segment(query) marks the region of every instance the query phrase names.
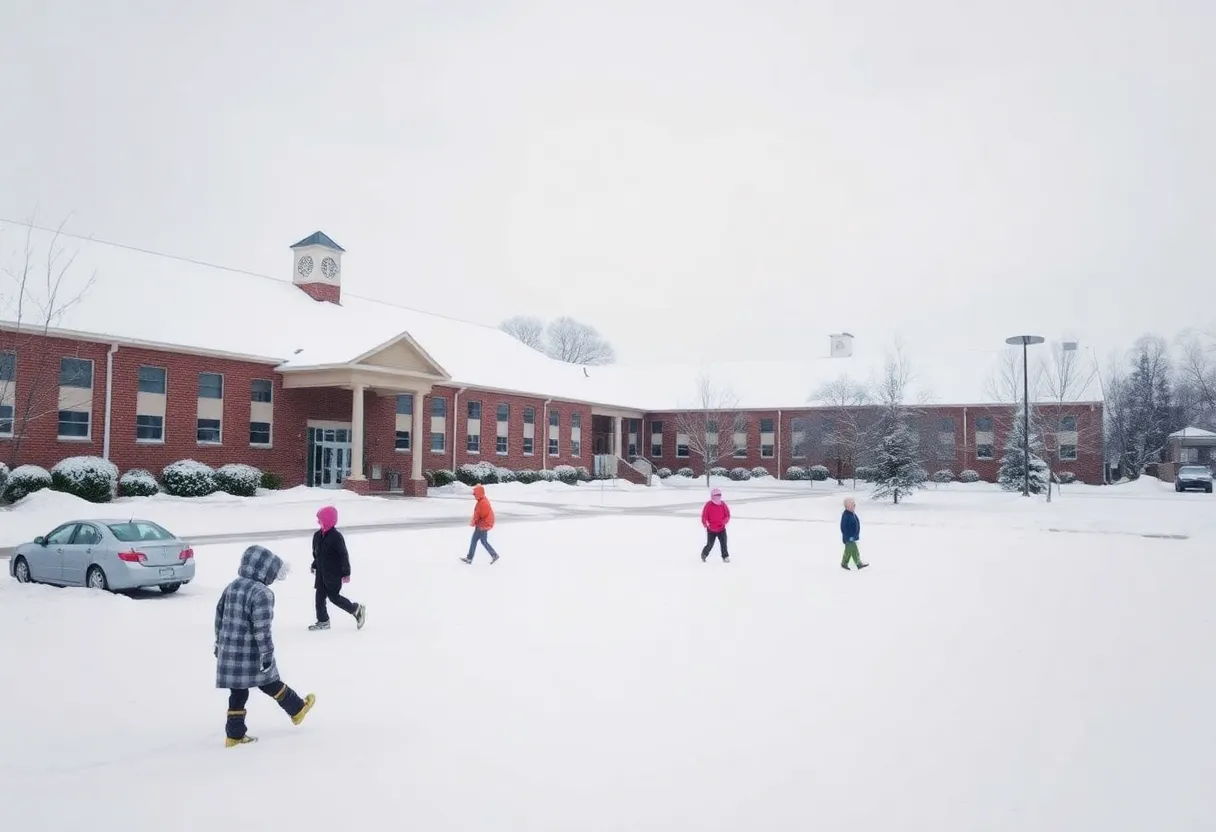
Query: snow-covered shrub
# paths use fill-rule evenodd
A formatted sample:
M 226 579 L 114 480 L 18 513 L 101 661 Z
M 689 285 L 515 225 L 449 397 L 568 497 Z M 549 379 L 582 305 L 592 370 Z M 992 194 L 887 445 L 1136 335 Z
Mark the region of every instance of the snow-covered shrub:
M 569 485 L 575 485 L 579 480 L 578 470 L 574 466 L 566 465 L 558 465 L 553 469 L 556 480 Z
M 251 497 L 256 495 L 256 492 L 262 481 L 262 471 L 252 466 L 238 463 L 223 465 L 215 471 L 215 479 L 217 490 L 235 496 Z
M 267 490 L 278 490 L 282 488 L 283 482 L 281 475 L 267 471 L 262 473 L 260 488 Z
M 758 466 L 751 469 L 751 477 L 754 479 L 763 478 L 772 476 L 768 470 L 762 466 Z
M 543 469 L 537 472 L 539 479 L 544 482 L 552 482 L 556 481 L 557 477 L 553 469 Z
M 1058 476 L 1058 481 L 1062 484 L 1071 484 L 1077 482 L 1077 477 L 1075 472 L 1059 472 Z
M 829 476 L 829 470 L 826 466 L 820 465 L 816 465 L 811 467 L 808 471 L 810 478 L 815 481 L 826 481 Z
M 159 493 L 160 489 L 155 477 L 148 471 L 144 469 L 133 469 L 123 473 L 119 480 L 118 487 L 119 495 L 125 497 L 141 497 L 152 496 Z
M 112 463 L 100 457 L 90 456 L 77 456 L 63 459 L 51 469 L 52 488 L 57 491 L 70 494 L 94 503 L 108 502 L 113 499 L 118 485 L 119 473 L 117 467 Z
M 662 467 L 655 470 L 655 475 L 660 479 L 666 479 L 674 475 L 671 469 L 666 467 Z
M 2 494 L 6 483 L 9 476 L 10 470 L 7 465 L 0 461 L 0 494 Z
M 720 466 L 715 466 L 710 468 L 710 475 L 714 477 L 729 477 L 729 472 L 727 468 Z
M 691 467 L 680 467 L 675 473 L 676 476 L 687 478 L 694 478 L 696 475 Z
M 959 482 L 966 483 L 975 483 L 980 481 L 980 476 L 978 472 L 972 469 L 966 469 L 961 471 L 958 478 Z
M 463 484 L 471 486 L 480 484 L 484 485 L 498 483 L 497 466 L 485 461 L 474 463 L 466 463 L 459 466 L 455 474 L 456 479 Z
M 449 485 L 457 481 L 457 476 L 455 472 L 447 469 L 440 469 L 424 473 L 430 487 L 441 487 Z
M 3 492 L 4 501 L 14 503 L 22 499 L 29 494 L 52 487 L 52 478 L 51 473 L 36 465 L 21 465 L 9 473 Z
M 737 467 L 729 471 L 729 478 L 734 481 L 744 481 L 752 479 L 752 472 L 748 469 L 744 467 Z
M 161 477 L 165 492 L 173 496 L 184 497 L 201 497 L 214 493 L 218 488 L 214 469 L 202 463 L 189 458 L 172 463 L 163 469 Z
M 789 466 L 785 473 L 785 480 L 800 481 L 812 479 L 809 473 L 805 468 L 800 466 Z
M 860 481 L 865 482 L 874 482 L 874 469 L 870 466 L 858 466 L 855 470 L 855 478 Z
M 495 471 L 495 475 L 499 483 L 507 483 L 517 481 L 517 477 L 516 473 L 504 467 L 496 467 Z
M 529 469 L 524 469 L 514 473 L 515 481 L 524 484 L 531 484 L 540 480 L 540 477 L 537 471 Z
M 577 479 L 581 482 L 591 482 L 593 479 L 591 472 L 584 466 L 576 466 Z
M 932 481 L 941 484 L 951 483 L 955 480 L 954 473 L 948 469 L 943 469 L 935 472 L 932 476 Z

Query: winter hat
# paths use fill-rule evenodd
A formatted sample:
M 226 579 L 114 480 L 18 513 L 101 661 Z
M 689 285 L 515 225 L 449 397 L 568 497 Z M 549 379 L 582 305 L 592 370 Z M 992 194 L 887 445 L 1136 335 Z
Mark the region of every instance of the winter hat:
M 320 527 L 323 532 L 327 532 L 336 526 L 338 521 L 338 513 L 336 508 L 332 506 L 326 506 L 318 510 L 317 517 Z
M 710 497 L 712 502 L 716 503 L 720 503 L 722 500 L 722 494 L 720 488 L 713 488 L 710 493 Z

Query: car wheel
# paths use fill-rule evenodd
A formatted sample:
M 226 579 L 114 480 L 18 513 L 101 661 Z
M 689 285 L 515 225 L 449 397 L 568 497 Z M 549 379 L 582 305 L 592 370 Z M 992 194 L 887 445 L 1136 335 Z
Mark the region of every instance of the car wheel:
M 28 563 L 24 557 L 19 556 L 14 560 L 13 571 L 15 579 L 20 583 L 31 583 L 32 579 Z
M 166 595 L 176 593 L 181 588 L 182 584 L 180 583 L 171 583 L 158 586 L 161 593 Z
M 86 586 L 91 589 L 104 590 L 109 590 L 108 581 L 103 570 L 98 566 L 94 565 L 89 568 L 86 577 Z

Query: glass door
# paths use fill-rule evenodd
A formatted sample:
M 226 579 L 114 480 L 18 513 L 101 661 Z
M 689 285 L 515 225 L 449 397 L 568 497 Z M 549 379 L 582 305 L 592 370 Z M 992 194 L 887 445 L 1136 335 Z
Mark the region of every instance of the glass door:
M 309 427 L 309 444 L 307 482 L 311 487 L 330 488 L 340 488 L 350 473 L 351 453 L 350 433 L 348 429 Z

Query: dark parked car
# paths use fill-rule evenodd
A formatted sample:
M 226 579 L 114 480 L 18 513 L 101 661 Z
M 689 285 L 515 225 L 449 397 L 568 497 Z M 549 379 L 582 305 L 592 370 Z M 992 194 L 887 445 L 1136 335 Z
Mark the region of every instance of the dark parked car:
M 1179 468 L 1175 478 L 1175 491 L 1180 492 L 1188 490 L 1202 490 L 1211 494 L 1213 490 L 1213 476 L 1207 467 L 1200 465 L 1184 465 Z

